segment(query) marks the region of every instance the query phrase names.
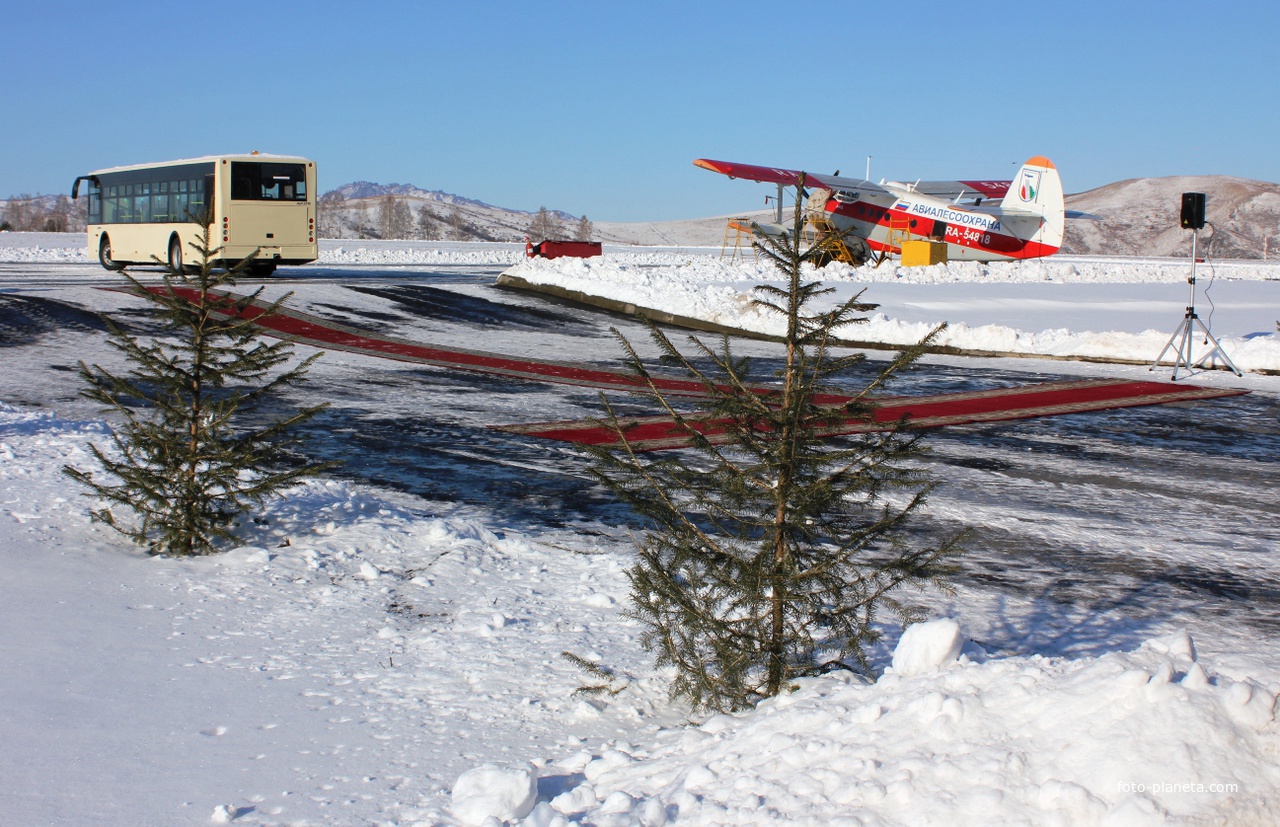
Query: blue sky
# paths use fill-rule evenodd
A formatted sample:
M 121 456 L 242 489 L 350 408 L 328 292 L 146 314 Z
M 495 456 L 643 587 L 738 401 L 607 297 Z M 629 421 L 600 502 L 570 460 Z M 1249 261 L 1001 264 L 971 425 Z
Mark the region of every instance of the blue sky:
M 1025 158 L 1043 154 L 1055 162 L 1070 193 L 1133 177 L 1213 173 L 1280 182 L 1280 48 L 1280 5 L 1272 1 L 1222 4 L 1170 2 L 982 3 L 548 2 L 323 2 L 114 3 L 53 0 L 9 5 L 0 24 L 0 194 L 67 192 L 74 176 L 101 167 L 253 149 L 309 156 L 318 162 L 322 191 L 355 180 L 417 184 L 516 209 L 554 208 L 604 221 L 660 220 L 718 215 L 762 207 L 768 186 L 729 180 L 691 166 L 700 157 L 862 175 L 870 154 L 872 178 L 1009 178 Z

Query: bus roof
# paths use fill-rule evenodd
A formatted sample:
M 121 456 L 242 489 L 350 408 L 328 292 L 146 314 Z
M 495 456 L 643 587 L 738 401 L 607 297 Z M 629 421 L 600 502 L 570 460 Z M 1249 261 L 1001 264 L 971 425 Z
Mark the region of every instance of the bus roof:
M 278 155 L 266 153 L 253 152 L 240 154 L 214 155 L 150 163 L 135 164 L 101 169 L 92 171 L 90 175 L 191 164 L 200 163 L 214 163 L 222 160 L 235 161 L 257 161 L 313 163 L 310 159 L 299 156 L 283 155 Z

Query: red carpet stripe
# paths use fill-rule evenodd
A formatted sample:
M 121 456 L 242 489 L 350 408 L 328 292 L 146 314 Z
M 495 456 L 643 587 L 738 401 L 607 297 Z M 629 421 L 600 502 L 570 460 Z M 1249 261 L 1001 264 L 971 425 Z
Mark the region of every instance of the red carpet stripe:
M 1240 395 L 1248 392 L 1234 389 L 1217 389 L 1160 382 L 1107 379 L 1083 379 L 980 391 L 913 397 L 882 397 L 875 400 L 869 416 L 848 418 L 824 431 L 831 436 L 887 429 L 905 416 L 914 428 L 1001 421 Z M 629 392 L 648 392 L 644 383 L 630 373 L 579 364 L 530 360 L 485 352 L 443 347 L 383 336 L 287 308 L 265 315 L 269 303 L 254 301 L 239 313 L 266 333 L 323 349 L 339 350 L 471 372 Z M 501 431 L 583 444 L 614 444 L 615 434 L 595 422 L 582 420 L 496 427 Z M 627 438 L 638 451 L 685 447 L 690 435 L 666 415 L 626 420 Z M 670 377 L 654 377 L 656 387 L 670 396 L 704 397 L 703 385 L 693 380 Z M 695 415 L 686 420 L 689 427 L 717 443 L 729 442 L 724 421 Z M 852 400 L 848 396 L 824 395 L 817 403 L 837 407 Z M 193 301 L 198 291 L 179 287 L 175 293 Z M 227 307 L 244 297 L 219 292 Z M 775 393 L 773 389 L 761 386 L 759 393 Z M 159 293 L 164 287 L 146 288 Z
M 903 417 L 913 429 L 974 423 L 1003 421 L 1239 395 L 1248 391 L 1215 389 L 1156 382 L 1116 380 L 1074 380 L 986 391 L 878 400 L 868 416 L 846 418 L 839 424 L 822 430 L 826 435 L 833 436 L 889 429 Z M 693 416 L 686 420 L 688 431 L 666 416 L 628 419 L 622 422 L 627 440 L 635 450 L 644 451 L 685 447 L 690 443 L 690 430 L 699 432 L 716 445 L 732 441 L 725 431 L 726 420 Z M 501 426 L 499 430 L 547 439 L 594 445 L 619 444 L 613 431 L 593 421 L 577 421 Z
M 384 336 L 283 307 L 270 316 L 263 315 L 270 302 L 255 301 L 238 315 L 251 320 L 266 333 L 322 349 L 339 350 L 466 371 L 530 380 L 633 392 L 648 392 L 647 385 L 631 373 L 580 364 L 523 359 L 488 352 L 449 348 Z M 701 383 L 685 378 L 654 376 L 654 383 L 663 393 L 680 397 L 701 397 L 706 394 Z M 836 405 L 850 402 L 849 396 L 825 395 L 818 398 L 819 403 Z M 175 293 L 191 301 L 198 297 L 198 291 L 188 288 L 176 288 Z M 229 305 L 245 297 L 220 291 L 216 294 Z M 760 387 L 761 394 L 776 393 L 774 388 Z M 146 289 L 159 293 L 165 288 L 157 286 Z

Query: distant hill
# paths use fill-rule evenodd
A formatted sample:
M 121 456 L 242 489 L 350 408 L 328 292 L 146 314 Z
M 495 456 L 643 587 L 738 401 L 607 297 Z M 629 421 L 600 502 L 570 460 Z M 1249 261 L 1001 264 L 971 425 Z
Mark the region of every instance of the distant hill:
M 1062 252 L 1078 254 L 1177 256 L 1190 254 L 1190 233 L 1179 226 L 1181 192 L 1205 192 L 1207 222 L 1211 225 L 1200 232 L 1201 248 L 1215 258 L 1259 259 L 1280 257 L 1280 185 L 1246 179 L 1220 176 L 1181 176 L 1173 177 L 1126 180 L 1067 197 L 1068 208 L 1099 215 L 1103 221 L 1069 221 Z
M 1182 192 L 1204 192 L 1207 196 L 1207 218 L 1212 227 L 1201 232 L 1202 249 L 1217 258 L 1274 258 L 1280 256 L 1280 185 L 1252 180 L 1220 176 L 1183 176 L 1127 180 L 1066 197 L 1067 207 L 1099 216 L 1101 221 L 1080 220 L 1068 221 L 1063 253 L 1090 255 L 1178 256 L 1189 254 L 1190 235 L 1179 227 L 1180 197 Z M 452 210 L 479 237 L 505 241 L 522 241 L 533 215 L 528 212 L 503 208 L 453 194 L 402 184 L 383 185 L 356 181 L 335 189 L 345 201 L 344 211 L 365 206 L 366 211 L 376 212 L 376 199 L 389 195 L 408 200 L 415 210 L 427 205 L 441 213 Z M 719 246 L 724 243 L 727 218 L 740 216 L 769 221 L 769 211 L 745 211 L 731 215 L 660 222 L 594 222 L 596 239 L 611 243 L 650 246 Z M 552 211 L 569 227 L 579 219 L 562 211 Z
M 523 241 L 535 213 L 495 206 L 481 201 L 438 190 L 426 190 L 411 184 L 382 184 L 360 181 L 346 184 L 322 194 L 321 232 L 332 237 L 377 237 L 382 200 L 390 196 L 408 206 L 415 226 L 419 215 L 426 209 L 435 225 L 434 237 L 441 239 L 498 241 Z M 562 211 L 548 210 L 568 227 L 576 226 L 578 218 Z
M 339 194 L 346 200 L 368 199 L 389 195 L 411 198 L 424 201 L 434 201 L 444 204 L 466 205 L 479 208 L 500 209 L 484 202 L 436 190 L 427 191 L 410 184 L 378 184 L 365 181 L 360 181 L 343 185 L 331 191 Z

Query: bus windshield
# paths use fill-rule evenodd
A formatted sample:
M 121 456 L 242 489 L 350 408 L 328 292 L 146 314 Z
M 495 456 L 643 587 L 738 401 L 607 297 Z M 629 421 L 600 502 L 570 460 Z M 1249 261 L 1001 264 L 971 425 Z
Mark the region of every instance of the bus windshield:
M 231 199 L 236 200 L 269 201 L 306 201 L 308 197 L 306 181 L 306 168 L 304 164 L 248 161 L 231 161 Z

